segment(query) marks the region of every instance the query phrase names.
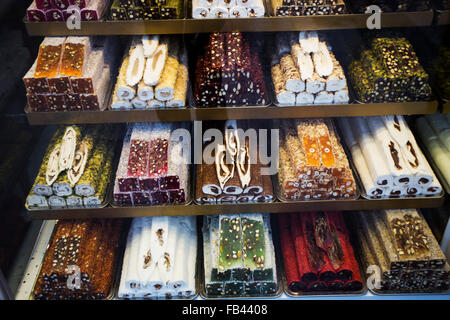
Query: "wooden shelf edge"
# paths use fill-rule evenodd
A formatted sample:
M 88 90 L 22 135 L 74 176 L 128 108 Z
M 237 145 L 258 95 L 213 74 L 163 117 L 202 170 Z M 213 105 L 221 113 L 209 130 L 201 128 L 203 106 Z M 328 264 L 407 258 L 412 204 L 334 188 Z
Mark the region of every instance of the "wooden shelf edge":
M 450 24 L 450 10 L 440 11 L 438 10 L 436 13 L 436 24 L 439 25 L 446 25 Z
M 184 34 L 239 31 L 244 32 L 298 31 L 303 30 L 361 29 L 366 27 L 367 14 L 341 14 L 343 15 L 284 17 L 275 17 L 232 19 L 183 19 L 140 21 L 108 21 L 82 22 L 80 30 L 69 30 L 64 22 L 38 22 L 30 23 L 23 19 L 29 36 L 57 36 L 80 35 L 123 35 L 146 34 Z M 381 13 L 381 28 L 395 27 L 428 26 L 432 24 L 434 14 L 432 10 L 416 12 L 395 12 Z
M 329 200 L 294 202 L 254 203 L 246 204 L 197 205 L 175 206 L 133 207 L 118 208 L 116 207 L 110 207 L 95 209 L 77 209 L 55 210 L 28 211 L 26 217 L 33 220 L 76 219 L 107 218 L 125 218 L 155 216 L 203 215 L 220 214 L 247 213 L 272 213 L 295 212 L 320 211 L 350 211 L 392 209 L 415 208 L 434 208 L 441 207 L 445 201 L 445 197 L 437 197 L 433 198 L 382 199 L 372 200 L 363 199 L 349 200 Z
M 30 125 L 80 124 L 105 123 L 144 122 L 168 122 L 201 120 L 262 119 L 337 117 L 371 116 L 388 115 L 434 114 L 438 109 L 438 101 L 429 102 L 385 103 L 363 104 L 329 105 L 318 105 L 283 107 L 270 106 L 266 107 L 241 107 L 219 108 L 197 108 L 175 109 L 138 110 L 114 111 L 109 110 L 101 111 L 57 112 L 30 112 L 29 108 L 24 109 Z

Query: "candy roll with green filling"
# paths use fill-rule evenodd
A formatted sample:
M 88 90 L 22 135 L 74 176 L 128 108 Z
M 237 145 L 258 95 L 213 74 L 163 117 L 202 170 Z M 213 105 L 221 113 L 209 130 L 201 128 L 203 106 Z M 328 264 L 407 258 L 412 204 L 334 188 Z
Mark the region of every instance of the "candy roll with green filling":
M 83 206 L 83 198 L 79 196 L 75 195 L 72 195 L 66 198 L 67 207 L 70 208 L 82 208 Z
M 108 147 L 105 139 L 100 139 L 94 149 L 92 155 L 89 160 L 83 174 L 75 187 L 75 193 L 80 196 L 88 197 L 94 195 L 96 191 L 95 186 L 98 177 L 101 176 L 103 169 L 104 162 L 105 164 Z
M 96 192 L 93 196 L 85 197 L 83 201 L 85 207 L 100 207 L 104 203 L 106 195 L 108 185 L 111 179 L 112 165 L 113 158 L 114 152 L 113 154 L 113 149 L 110 149 L 106 157 L 106 163 L 102 166 L 103 168 L 101 175 L 99 175 L 97 180 L 95 184 L 96 188 Z
M 67 206 L 65 198 L 63 197 L 53 195 L 48 198 L 48 203 L 51 209 L 57 209 L 66 208 Z
M 26 200 L 26 201 L 28 208 L 33 209 L 47 209 L 49 208 L 47 200 L 45 196 L 36 194 L 32 191 L 31 191 Z
M 55 183 L 53 183 L 52 187 L 53 191 L 56 196 L 64 197 L 72 195 L 73 191 L 73 189 L 70 183 L 68 176 L 66 172 L 64 172 L 64 173 L 60 175 Z
M 45 196 L 49 196 L 53 194 L 52 186 L 48 184 L 46 176 L 47 176 L 48 162 L 51 154 L 55 146 L 60 144 L 64 132 L 62 128 L 59 128 L 55 133 L 47 149 L 37 176 L 34 183 L 32 190 L 37 195 Z

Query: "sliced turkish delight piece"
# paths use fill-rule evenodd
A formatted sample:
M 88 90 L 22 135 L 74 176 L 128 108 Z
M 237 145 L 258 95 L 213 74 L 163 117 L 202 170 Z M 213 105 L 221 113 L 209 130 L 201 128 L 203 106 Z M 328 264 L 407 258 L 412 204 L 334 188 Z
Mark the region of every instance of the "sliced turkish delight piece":
M 120 193 L 121 192 L 125 192 L 140 191 L 138 178 L 129 177 L 126 177 L 122 178 L 118 178 L 118 184 Z
M 65 102 L 67 106 L 67 110 L 70 111 L 80 111 L 82 110 L 82 106 L 81 99 L 79 94 L 66 94 L 65 96 L 64 94 L 65 100 Z
M 168 141 L 165 139 L 161 139 L 157 138 L 159 139 L 152 140 L 150 144 L 150 154 L 148 160 L 148 176 L 151 177 L 162 175 L 167 173 L 168 169 Z
M 139 180 L 140 190 L 143 190 L 149 192 L 154 192 L 159 190 L 159 179 L 157 178 L 140 178 Z
M 180 178 L 177 176 L 171 175 L 167 175 L 169 176 L 161 177 L 160 180 L 160 190 L 164 191 L 169 190 L 176 190 L 180 189 Z
M 63 44 L 66 38 L 62 37 L 46 37 L 40 46 L 34 76 L 39 78 L 44 77 L 55 77 L 58 75 L 59 69 L 62 53 Z
M 70 5 L 69 0 L 50 0 L 50 2 L 54 8 L 61 10 L 66 10 L 69 6 Z
M 148 147 L 149 143 L 144 140 L 132 140 L 130 148 L 130 154 L 128 162 L 128 175 L 133 177 L 146 176 L 148 171 L 147 164 L 149 155 L 148 152 Z
M 46 17 L 47 21 L 52 22 L 63 22 L 64 20 L 64 16 L 62 11 L 57 9 L 51 9 L 46 12 Z
M 318 93 L 325 90 L 326 83 L 325 79 L 321 77 L 315 72 L 314 72 L 312 77 L 306 80 L 306 92 L 314 94 Z
M 53 78 L 49 78 L 47 79 L 49 87 L 50 93 L 57 94 L 68 94 L 72 93 L 72 89 L 69 78 L 67 77 L 58 76 L 58 77 Z
M 49 111 L 65 111 L 67 110 L 67 106 L 64 97 L 64 95 L 48 95 L 47 97 L 46 95 L 48 107 Z
M 314 99 L 314 104 L 332 104 L 334 99 L 334 97 L 333 93 L 330 93 L 326 91 L 322 91 L 317 94 L 316 95 Z
M 82 76 L 70 79 L 73 90 L 74 93 L 85 94 L 93 94 L 95 86 L 101 78 L 103 72 L 104 60 L 104 55 L 102 50 L 93 50 L 89 56 L 83 68 Z
M 88 37 L 68 37 L 65 42 L 63 47 L 63 51 L 60 71 L 60 75 L 71 77 L 81 77 L 84 69 L 84 65 L 87 61 L 90 51 L 91 51 L 90 40 Z
M 295 105 L 304 105 L 313 104 L 314 102 L 314 95 L 310 93 L 306 92 L 301 92 L 297 94 L 296 93 Z
M 127 14 L 128 20 L 140 20 L 144 18 L 144 11 L 142 7 L 132 7 L 127 9 Z
M 49 110 L 49 108 L 47 102 L 46 96 L 37 94 L 38 95 L 27 95 L 28 103 L 29 106 L 32 112 L 44 112 Z
M 115 193 L 114 195 L 114 199 L 115 203 L 119 206 L 132 206 L 133 204 L 132 200 L 131 193 Z
M 35 0 L 34 2 L 36 3 L 36 7 L 41 10 L 48 11 L 46 10 L 52 9 L 52 5 L 50 1 L 51 0 Z
M 181 190 L 176 190 L 168 191 L 169 197 L 168 203 L 173 204 L 185 203 L 186 201 L 185 193 L 184 189 L 179 189 Z
M 337 91 L 334 94 L 334 98 L 333 103 L 336 104 L 345 104 L 349 103 L 349 93 L 347 87 L 344 88 L 344 89 Z
M 43 77 L 39 78 L 34 76 L 36 68 L 37 63 L 36 61 L 24 77 L 23 80 L 26 90 L 28 94 L 41 94 L 48 93 L 50 92 L 49 87 L 47 80 L 47 78 Z
M 136 206 L 149 205 L 151 202 L 149 194 L 145 192 L 132 192 L 133 203 L 135 207 Z
M 27 20 L 30 22 L 43 22 L 47 21 L 45 13 L 45 11 L 37 8 L 36 3 L 37 2 L 33 1 L 27 10 Z
M 81 20 L 84 21 L 96 21 L 100 20 L 102 16 L 108 2 L 106 1 L 92 1 L 90 4 L 81 10 Z
M 158 205 L 167 204 L 168 202 L 168 192 L 158 191 L 156 192 L 150 193 L 153 205 Z

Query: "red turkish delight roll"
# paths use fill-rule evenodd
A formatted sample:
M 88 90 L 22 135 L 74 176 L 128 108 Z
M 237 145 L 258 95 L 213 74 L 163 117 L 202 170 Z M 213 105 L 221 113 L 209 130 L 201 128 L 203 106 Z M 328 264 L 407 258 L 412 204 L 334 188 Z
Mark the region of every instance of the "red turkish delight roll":
M 291 232 L 292 238 L 294 242 L 296 252 L 297 264 L 299 268 L 299 274 L 301 279 L 305 284 L 319 280 L 317 279 L 318 268 L 313 264 L 312 268 L 310 260 L 311 255 L 308 251 L 308 247 L 306 244 L 306 239 L 303 226 L 302 216 L 293 212 L 290 216 L 291 224 Z
M 127 174 L 132 177 L 146 176 L 148 171 L 147 164 L 148 166 L 149 150 L 149 145 L 148 141 L 140 140 L 131 140 L 130 151 L 128 162 L 128 170 Z
M 164 191 L 169 190 L 176 190 L 180 189 L 180 180 L 178 176 L 168 175 L 169 176 L 161 177 L 160 180 L 160 190 Z
M 286 279 L 288 286 L 291 291 L 296 292 L 302 291 L 306 288 L 304 284 L 301 280 L 299 274 L 297 263 L 296 254 L 293 241 L 291 235 L 290 231 L 290 227 L 289 214 L 280 214 L 278 216 L 280 235 L 281 246 L 286 277 Z
M 159 139 L 152 140 L 150 144 L 150 153 L 148 159 L 148 177 L 155 177 L 161 175 L 166 174 L 168 170 L 168 140 L 157 138 Z

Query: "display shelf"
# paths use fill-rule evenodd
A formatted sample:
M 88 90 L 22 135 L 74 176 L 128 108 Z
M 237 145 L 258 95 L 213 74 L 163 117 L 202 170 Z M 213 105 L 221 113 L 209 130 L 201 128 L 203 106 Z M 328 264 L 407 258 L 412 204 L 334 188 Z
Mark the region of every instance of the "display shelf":
M 444 101 L 442 104 L 442 107 L 441 112 L 445 114 L 450 113 L 450 101 L 446 100 L 448 101 Z
M 437 10 L 435 14 L 435 23 L 438 25 L 446 25 L 450 24 L 450 10 Z
M 369 15 L 365 14 L 341 14 L 343 15 L 284 17 L 246 18 L 238 19 L 183 19 L 140 21 L 106 21 L 82 22 L 80 29 L 69 30 L 65 22 L 36 22 L 30 23 L 24 20 L 29 36 L 52 36 L 75 35 L 123 35 L 146 34 L 188 34 L 218 32 L 229 32 L 238 30 L 242 32 L 298 31 L 303 30 L 358 29 L 367 28 L 366 21 Z M 417 12 L 390 12 L 381 14 L 381 28 L 395 27 L 428 26 L 432 24 L 433 18 L 433 10 Z
M 166 206 L 126 207 L 112 207 L 85 209 L 87 208 L 73 209 L 49 210 L 35 210 L 27 212 L 27 218 L 38 220 L 55 219 L 79 219 L 102 218 L 123 218 L 153 216 L 201 215 L 244 213 L 271 213 L 294 212 L 323 211 L 347 211 L 392 209 L 411 208 L 430 208 L 441 207 L 445 201 L 445 197 L 435 197 L 431 198 L 382 199 L 332 200 L 313 200 L 298 202 L 249 203 L 243 204 L 190 205 Z
M 438 101 L 430 101 L 428 102 L 385 103 L 329 105 L 316 105 L 281 107 L 271 106 L 267 107 L 259 106 L 237 107 L 167 109 L 133 110 L 119 111 L 121 110 L 54 112 L 31 112 L 27 106 L 25 112 L 29 122 L 32 125 L 75 124 L 100 123 L 149 122 L 211 120 L 252 119 L 310 118 L 323 117 L 344 117 L 390 115 L 433 114 L 438 110 Z
M 55 225 L 55 221 L 48 221 L 44 222 L 39 236 L 34 247 L 31 255 L 20 286 L 15 297 L 16 300 L 29 300 L 31 296 L 43 259 Z M 312 296 L 290 297 L 284 293 L 276 299 L 279 300 L 450 300 L 450 294 L 418 294 L 380 295 L 374 294 L 368 290 L 364 295 L 348 295 Z M 264 300 L 268 299 L 273 300 L 273 298 L 253 298 L 247 300 Z M 199 296 L 195 300 L 206 300 L 200 296 Z

